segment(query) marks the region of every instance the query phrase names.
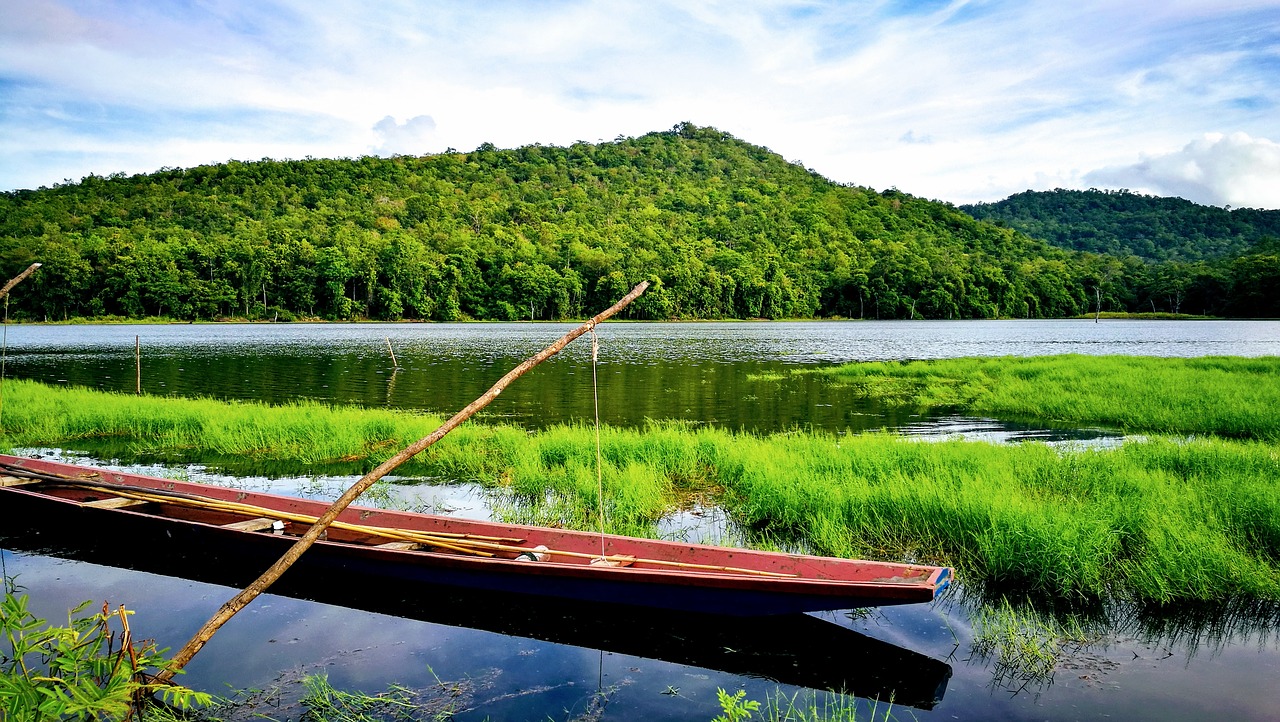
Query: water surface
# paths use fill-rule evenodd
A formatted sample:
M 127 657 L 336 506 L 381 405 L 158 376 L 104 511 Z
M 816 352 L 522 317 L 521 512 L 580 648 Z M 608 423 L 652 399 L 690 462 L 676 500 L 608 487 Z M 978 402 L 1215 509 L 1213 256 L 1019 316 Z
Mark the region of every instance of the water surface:
M 923 416 L 856 397 L 812 375 L 791 375 L 791 370 L 854 361 L 1074 353 L 1172 356 L 1229 355 L 1280 355 L 1280 322 L 1256 321 L 974 321 L 956 322 L 852 321 L 848 322 L 612 323 L 601 326 L 596 385 L 602 422 L 636 427 L 651 419 L 671 419 L 762 432 L 812 427 L 837 432 L 914 426 L 940 419 L 953 428 L 957 420 L 945 413 Z M 573 327 L 569 324 L 475 323 L 467 324 L 289 324 L 14 326 L 8 330 L 8 374 L 44 381 L 128 392 L 135 390 L 135 337 L 142 346 L 142 387 L 145 393 L 283 402 L 300 399 L 427 410 L 449 415 L 471 402 L 509 370 Z M 486 415 L 533 427 L 594 417 L 590 338 L 583 338 L 512 385 L 486 410 Z M 1076 430 L 1024 426 L 1008 426 L 1008 438 L 1078 438 Z M 977 420 L 985 434 L 1000 431 L 988 421 Z M 392 365 L 388 341 L 401 368 Z

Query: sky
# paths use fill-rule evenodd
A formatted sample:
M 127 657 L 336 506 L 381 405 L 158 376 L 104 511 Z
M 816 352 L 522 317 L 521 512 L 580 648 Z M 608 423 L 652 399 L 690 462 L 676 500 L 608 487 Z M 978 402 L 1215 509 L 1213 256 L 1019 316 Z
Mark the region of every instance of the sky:
M 0 190 L 31 188 L 121 172 L 128 174 L 238 160 L 429 154 L 492 143 L 499 147 L 599 142 L 664 130 L 684 121 L 717 128 L 840 182 L 960 203 L 994 201 L 1027 189 L 1120 188 L 1223 206 L 1280 209 L 1280 0 L 916 0 L 869 2 L 830 0 L 457 0 L 185 0 L 0 0 Z

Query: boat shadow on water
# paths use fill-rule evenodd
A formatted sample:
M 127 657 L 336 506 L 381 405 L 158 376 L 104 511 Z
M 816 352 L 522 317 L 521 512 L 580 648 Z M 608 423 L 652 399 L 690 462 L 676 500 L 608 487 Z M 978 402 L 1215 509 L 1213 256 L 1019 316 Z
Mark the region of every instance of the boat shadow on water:
M 838 691 L 922 709 L 931 709 L 942 700 L 953 669 L 946 663 L 810 615 L 794 614 L 746 618 L 567 600 L 509 593 L 498 595 L 470 589 L 399 580 L 362 579 L 358 584 L 335 584 L 333 576 L 296 567 L 270 589 L 273 594 L 405 618 L 687 665 L 812 689 Z M 29 523 L 6 524 L 0 535 L 0 546 L 11 550 L 76 560 L 238 588 L 253 580 L 258 572 L 223 555 L 201 554 L 199 560 L 160 544 L 150 546 L 140 555 L 137 540 L 78 534 L 66 528 L 52 529 Z

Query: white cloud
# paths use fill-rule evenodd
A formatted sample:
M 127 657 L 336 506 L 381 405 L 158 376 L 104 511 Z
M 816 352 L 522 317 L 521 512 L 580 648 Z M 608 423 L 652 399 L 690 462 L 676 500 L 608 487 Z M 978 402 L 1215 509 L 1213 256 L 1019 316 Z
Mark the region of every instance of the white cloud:
M 357 5 L 340 0 L 229 0 L 191 5 L 30 0 L 10 30 L 0 23 L 0 188 L 30 187 L 84 174 L 183 164 L 203 152 L 252 159 L 282 153 L 323 157 L 470 149 L 487 140 L 501 147 L 593 141 L 660 130 L 684 120 L 717 127 L 806 164 L 836 180 L 959 202 L 995 199 L 1029 187 L 1078 186 L 1087 170 L 1127 165 L 1141 149 L 1176 148 L 1188 139 L 1221 127 L 1270 138 L 1280 123 L 1280 0 L 1139 2 L 995 0 L 914 4 L 825 0 L 578 0 L 562 3 L 422 3 L 406 0 Z M 158 159 L 157 152 L 184 147 L 179 156 Z
M 372 127 L 381 141 L 375 149 L 376 155 L 422 155 L 439 150 L 436 146 L 436 122 L 430 115 L 421 115 L 408 119 L 402 125 L 392 116 L 388 115 Z
M 1143 154 L 1138 162 L 1130 165 L 1103 168 L 1086 174 L 1083 179 L 1086 183 L 1148 192 L 1157 195 L 1174 195 L 1205 204 L 1280 209 L 1280 144 L 1264 138 L 1254 138 L 1243 132 L 1229 134 L 1211 133 L 1189 143 L 1178 151 L 1158 154 Z

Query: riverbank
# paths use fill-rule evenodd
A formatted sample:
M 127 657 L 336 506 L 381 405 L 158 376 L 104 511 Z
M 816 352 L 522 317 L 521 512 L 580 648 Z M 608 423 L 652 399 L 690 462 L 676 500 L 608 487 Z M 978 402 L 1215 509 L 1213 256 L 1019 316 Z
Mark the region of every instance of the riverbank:
M 441 321 L 429 319 L 377 319 L 365 317 L 338 319 L 284 312 L 271 317 L 226 315 L 203 319 L 183 319 L 166 316 L 131 317 L 115 315 L 88 317 L 79 316 L 52 320 L 10 320 L 10 325 L 54 326 L 75 325 L 186 325 L 299 323 L 312 324 L 417 324 L 470 323 L 487 324 L 510 323 L 564 324 L 584 322 L 587 318 L 524 319 L 502 320 L 473 318 L 464 316 L 452 321 Z M 866 322 L 896 320 L 935 321 L 1024 321 L 1030 319 L 1008 316 L 974 319 L 886 319 L 834 315 L 826 316 L 783 318 L 772 319 L 760 317 L 729 318 L 672 317 L 659 320 L 647 319 L 613 318 L 609 323 L 790 323 L 813 322 Z M 1226 320 L 1255 320 L 1259 319 L 1155 312 L 1103 312 L 1099 317 L 1104 320 L 1170 320 L 1183 321 Z M 1094 320 L 1098 315 L 1090 314 L 1033 319 L 1042 321 L 1063 320 Z
M 1280 455 L 1272 442 L 1244 439 L 1157 437 L 1106 450 L 967 442 L 923 443 L 885 434 L 853 436 L 802 432 L 758 436 L 677 424 L 652 424 L 642 429 L 604 428 L 601 437 L 607 526 L 614 532 L 655 535 L 658 520 L 677 510 L 703 504 L 720 505 L 747 531 L 752 544 L 797 548 L 828 555 L 943 562 L 957 567 L 968 582 L 1054 600 L 1117 598 L 1160 603 L 1237 598 L 1280 599 Z M 123 395 L 10 380 L 4 388 L 4 445 L 107 449 L 131 457 L 212 461 L 235 459 L 280 473 L 314 474 L 367 468 L 438 426 L 440 419 L 418 414 L 301 403 L 286 406 Z M 594 432 L 586 426 L 559 425 L 535 432 L 504 424 L 464 426 L 400 470 L 434 484 L 469 480 L 499 491 L 513 502 L 508 513 L 527 521 L 594 529 L 596 500 Z

